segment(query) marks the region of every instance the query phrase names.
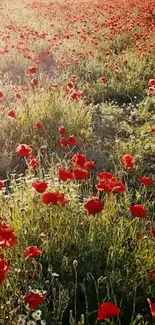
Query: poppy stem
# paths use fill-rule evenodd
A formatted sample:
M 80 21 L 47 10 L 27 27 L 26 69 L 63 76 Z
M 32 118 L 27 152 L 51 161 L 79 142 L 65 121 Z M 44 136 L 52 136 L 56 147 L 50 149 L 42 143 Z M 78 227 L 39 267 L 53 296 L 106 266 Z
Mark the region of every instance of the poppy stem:
M 75 283 L 74 298 L 74 309 L 75 317 L 74 315 L 75 319 L 75 323 L 76 325 L 76 320 L 77 306 L 77 270 L 75 266 Z

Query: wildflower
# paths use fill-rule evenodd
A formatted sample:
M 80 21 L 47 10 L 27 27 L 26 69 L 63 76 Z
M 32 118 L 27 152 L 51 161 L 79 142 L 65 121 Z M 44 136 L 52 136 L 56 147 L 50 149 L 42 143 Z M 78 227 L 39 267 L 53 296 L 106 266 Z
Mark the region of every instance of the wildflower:
M 42 193 L 46 190 L 48 186 L 48 182 L 44 181 L 40 182 L 33 182 L 32 185 L 35 189 L 37 192 Z
M 16 93 L 15 96 L 17 99 L 21 99 L 21 94 L 20 93 Z
M 33 155 L 29 156 L 29 158 L 30 158 L 28 162 L 28 166 L 32 168 L 34 170 L 38 168 L 39 166 L 39 162 L 37 158 Z
M 0 191 L 4 186 L 4 181 L 0 180 Z
M 74 178 L 74 174 L 69 170 L 59 169 L 59 173 L 58 171 L 59 175 L 59 179 L 64 182 L 66 182 L 68 180 L 73 180 Z
M 100 191 L 104 191 L 108 193 L 122 193 L 126 191 L 126 186 L 114 176 L 109 175 L 107 179 L 101 179 L 99 183 L 96 186 L 96 188 Z M 100 173 L 99 175 L 101 175 Z
M 152 303 L 150 299 L 149 298 L 147 299 L 151 312 L 152 316 L 155 317 L 155 303 Z
M 34 86 L 37 86 L 38 84 L 38 79 L 34 78 L 31 80 L 31 84 Z
M 40 322 L 41 325 L 46 325 L 46 321 L 45 320 L 41 320 L 41 324 Z
M 4 96 L 2 92 L 0 92 L 0 99 L 4 97 L 2 96 Z
M 24 252 L 24 257 L 27 258 L 35 258 L 41 255 L 42 255 L 42 251 L 36 246 L 29 246 L 29 248 L 28 246 Z
M 154 238 L 155 238 L 155 227 L 152 227 L 151 231 Z
M 28 157 L 32 152 L 32 148 L 29 146 L 25 144 L 21 144 L 16 148 L 16 152 L 18 155 Z
M 70 96 L 71 96 L 72 99 L 77 100 L 79 99 L 79 96 L 77 91 L 73 90 Z
M 114 177 L 112 173 L 104 171 L 100 173 L 99 172 L 98 176 L 100 179 L 105 180 L 110 179 Z
M 43 124 L 41 122 L 37 122 L 34 124 L 34 128 L 37 129 L 42 129 L 43 128 Z
M 62 137 L 60 141 L 60 145 L 65 148 L 69 146 L 69 142 L 68 139 L 67 139 L 64 137 Z
M 63 135 L 66 133 L 66 130 L 64 126 L 60 126 L 59 129 L 59 133 Z
M 42 311 L 41 310 L 37 310 L 32 313 L 32 318 L 37 321 L 41 319 Z
M 61 206 L 65 206 L 68 202 L 67 197 L 66 199 L 63 193 L 55 192 L 46 192 L 48 193 L 44 193 L 42 198 L 42 202 L 45 204 L 48 204 L 57 205 L 59 202 Z
M 85 208 L 87 209 L 88 213 L 93 215 L 93 216 L 98 213 L 99 213 L 103 210 L 104 206 L 104 205 L 103 201 L 99 200 L 101 199 L 95 198 L 90 200 L 85 204 Z
M 71 79 L 75 81 L 79 78 L 78 77 L 77 75 L 73 75 Z
M 99 321 L 108 319 L 119 315 L 121 310 L 119 310 L 121 309 L 114 304 L 115 303 L 109 302 L 105 302 L 101 304 L 98 310 L 98 315 L 97 320 Z
M 56 83 L 51 83 L 51 86 L 54 88 L 58 88 L 60 86 Z
M 150 79 L 148 83 L 148 87 L 150 87 L 155 86 L 155 79 L 153 78 L 151 79 Z
M 68 140 L 70 145 L 77 145 L 77 140 L 75 136 L 74 135 L 70 135 L 72 136 L 69 136 Z
M 82 91 L 77 91 L 73 90 L 71 94 L 70 93 L 71 98 L 75 100 L 79 100 L 80 98 L 84 97 L 84 92 Z
M 74 88 L 73 87 L 73 82 L 68 82 L 67 84 L 67 88 L 70 89 Z
M 6 225 L 0 224 L 0 246 L 3 248 L 11 246 L 16 246 L 18 242 L 16 237 L 14 233 L 14 229 L 12 228 L 8 225 Z
M 103 75 L 100 79 L 100 80 L 102 83 L 106 83 L 107 82 L 107 78 L 104 76 Z
M 28 69 L 28 73 L 29 72 L 33 74 L 36 73 L 36 67 L 29 67 Z
M 155 269 L 151 270 L 148 272 L 148 278 L 151 282 L 152 281 L 155 279 Z
M 24 297 L 24 301 L 29 304 L 30 309 L 36 309 L 36 308 L 39 304 L 43 303 L 45 299 L 44 296 L 43 296 L 40 294 L 35 293 L 31 293 L 29 294 Z
M 152 126 L 150 132 L 150 134 L 155 134 L 155 126 Z
M 6 273 L 9 271 L 10 267 L 7 261 L 7 260 L 4 259 L 3 255 L 0 255 L 0 285 L 2 284 L 6 277 Z
M 90 170 L 95 168 L 95 163 L 96 162 L 87 160 L 84 164 L 84 168 L 86 169 L 90 169 Z
M 135 204 L 137 205 L 132 205 L 130 206 L 130 210 L 134 217 L 135 216 L 141 218 L 146 218 L 147 216 L 146 208 L 143 206 L 139 204 Z
M 122 159 L 122 163 L 124 164 L 124 168 L 126 169 L 130 169 L 135 168 L 135 165 L 136 161 L 135 157 L 134 157 L 131 155 L 129 154 L 127 154 L 123 156 Z
M 84 169 L 85 168 L 75 167 L 73 170 L 74 175 L 76 180 L 85 180 L 89 178 L 89 174 L 88 170 Z
M 76 166 L 83 167 L 87 160 L 86 156 L 85 154 L 77 153 L 78 154 L 74 154 L 71 160 L 73 165 Z
M 154 186 L 154 182 L 152 180 L 149 176 L 143 176 L 143 177 L 138 180 L 144 185 L 147 186 Z
M 8 111 L 8 117 L 11 118 L 16 119 L 16 114 L 15 110 L 12 109 Z

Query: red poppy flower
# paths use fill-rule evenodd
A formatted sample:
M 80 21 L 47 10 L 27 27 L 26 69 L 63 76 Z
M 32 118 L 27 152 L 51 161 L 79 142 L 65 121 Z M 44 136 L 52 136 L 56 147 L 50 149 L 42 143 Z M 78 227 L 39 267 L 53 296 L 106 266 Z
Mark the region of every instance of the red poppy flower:
M 122 159 L 122 163 L 124 164 L 124 168 L 126 169 L 130 169 L 135 168 L 135 165 L 136 161 L 135 157 L 134 157 L 131 155 L 129 154 L 127 154 L 123 156 Z
M 30 67 L 29 66 L 28 71 L 33 74 L 36 73 L 36 67 Z
M 154 80 L 153 78 L 149 80 L 148 87 L 150 87 L 155 86 L 155 78 Z
M 15 96 L 17 99 L 21 99 L 21 94 L 20 93 L 16 93 Z
M 62 206 L 65 206 L 68 202 L 67 197 L 66 199 L 63 193 L 55 192 L 46 192 L 48 193 L 44 193 L 42 199 L 42 200 L 44 204 L 48 204 L 57 205 L 58 203 Z
M 34 124 L 34 128 L 37 129 L 42 129 L 43 128 L 43 124 L 41 122 L 37 122 Z
M 35 274 L 31 273 L 33 274 L 29 273 L 31 274 L 28 274 L 28 278 L 30 279 L 34 279 L 35 278 Z
M 8 263 L 4 258 L 3 255 L 0 255 L 0 285 L 1 285 L 3 281 L 4 281 L 6 277 L 6 273 L 9 271 L 10 267 Z
M 99 213 L 103 210 L 104 206 L 104 205 L 103 201 L 99 200 L 101 199 L 95 198 L 90 200 L 85 204 L 85 208 L 87 209 L 88 213 L 93 215 L 93 216 L 98 213 Z
M 42 255 L 42 251 L 36 246 L 29 246 L 29 248 L 28 246 L 24 252 L 24 257 L 27 258 L 35 258 L 41 255 Z
M 155 126 L 152 126 L 150 132 L 152 134 L 154 134 L 155 132 Z
M 140 181 L 140 182 L 146 186 L 154 186 L 154 182 L 152 180 L 149 176 L 144 176 L 138 180 Z
M 70 135 L 72 136 L 69 136 L 68 140 L 70 145 L 76 145 L 77 144 L 77 140 L 75 136 L 74 135 Z
M 155 227 L 152 227 L 151 231 L 154 238 L 155 238 Z
M 95 167 L 95 162 L 93 161 L 86 161 L 84 164 L 84 168 L 87 169 L 94 169 Z
M 152 281 L 155 279 L 155 269 L 151 270 L 148 272 L 148 278 L 151 282 Z
M 33 182 L 32 185 L 35 189 L 37 192 L 42 193 L 46 190 L 48 186 L 48 182 L 44 181 L 40 182 Z
M 82 91 L 78 91 L 78 96 L 79 100 L 80 98 L 84 97 L 84 92 Z
M 0 180 L 0 191 L 4 186 L 4 181 Z
M 155 303 L 152 303 L 150 299 L 149 298 L 147 299 L 151 312 L 152 316 L 155 317 Z
M 65 170 L 59 169 L 59 179 L 64 182 L 66 182 L 68 180 L 73 180 L 74 178 L 74 174 L 69 170 Z
M 73 90 L 70 96 L 71 96 L 72 99 L 77 100 L 78 100 L 82 97 L 84 97 L 84 92 L 82 91 L 77 91 Z
M 64 126 L 60 126 L 59 129 L 59 133 L 63 135 L 66 133 L 66 130 Z
M 73 75 L 72 78 L 72 80 L 77 80 L 78 78 L 78 76 L 77 75 Z
M 60 141 L 60 145 L 65 148 L 69 146 L 69 142 L 67 138 L 63 137 L 62 137 Z
M 16 246 L 18 242 L 16 237 L 14 233 L 14 229 L 12 228 L 8 225 L 6 225 L 0 224 L 0 246 L 3 248 L 11 246 Z
M 16 119 L 16 114 L 15 110 L 11 109 L 10 111 L 9 109 L 8 116 L 8 117 Z
M 135 204 L 137 205 L 131 205 L 130 208 L 131 213 L 135 216 L 141 218 L 146 218 L 147 216 L 146 208 L 143 206 L 139 204 Z
M 74 88 L 73 87 L 73 82 L 68 82 L 67 84 L 67 88 L 70 89 Z
M 114 178 L 113 174 L 109 172 L 104 171 L 100 173 L 99 172 L 98 176 L 101 180 L 105 180 L 109 179 Z
M 120 181 L 115 178 L 117 177 L 114 177 L 110 178 L 106 180 L 100 180 L 100 181 L 96 186 L 96 188 L 100 191 L 104 191 L 108 193 L 122 193 L 126 191 L 126 186 Z
M 32 152 L 32 148 L 29 146 L 25 144 L 20 144 L 16 149 L 16 153 L 21 156 L 25 156 L 28 157 Z
M 34 78 L 31 80 L 31 84 L 34 86 L 37 86 L 38 84 L 38 79 Z
M 104 76 L 103 75 L 100 79 L 100 80 L 102 83 L 106 83 L 107 82 L 107 78 Z
M 88 170 L 84 169 L 85 168 L 75 167 L 73 170 L 74 175 L 76 180 L 85 180 L 89 178 L 89 174 Z
M 51 83 L 51 86 L 54 88 L 58 88 L 60 86 L 56 83 Z
M 100 321 L 108 319 L 119 315 L 121 311 L 119 307 L 117 307 L 114 303 L 110 302 L 105 302 L 101 304 L 98 310 L 98 315 L 97 320 Z
M 87 160 L 86 155 L 84 154 L 76 153 L 78 154 L 74 154 L 71 160 L 72 160 L 72 164 L 75 166 L 78 166 L 83 167 L 85 163 Z
M 38 159 L 34 156 L 29 159 L 28 166 L 32 168 L 34 170 L 38 168 L 39 167 L 39 163 Z
M 36 309 L 37 306 L 44 302 L 45 298 L 40 294 L 35 293 L 32 293 L 28 294 L 28 295 L 24 297 L 24 301 L 28 304 L 29 304 L 30 309 Z
M 0 98 L 2 98 L 4 96 L 2 92 L 0 92 Z
M 72 99 L 76 100 L 80 99 L 79 98 L 78 92 L 74 90 L 71 94 L 72 95 L 70 95 Z

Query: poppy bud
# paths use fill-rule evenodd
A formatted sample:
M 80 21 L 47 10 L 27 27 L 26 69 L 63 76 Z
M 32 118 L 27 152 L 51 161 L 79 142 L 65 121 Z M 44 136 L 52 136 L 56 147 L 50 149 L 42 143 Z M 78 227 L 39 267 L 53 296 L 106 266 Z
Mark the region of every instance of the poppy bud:
M 77 269 L 78 263 L 78 262 L 79 261 L 75 260 L 74 259 L 73 264 L 74 269 Z

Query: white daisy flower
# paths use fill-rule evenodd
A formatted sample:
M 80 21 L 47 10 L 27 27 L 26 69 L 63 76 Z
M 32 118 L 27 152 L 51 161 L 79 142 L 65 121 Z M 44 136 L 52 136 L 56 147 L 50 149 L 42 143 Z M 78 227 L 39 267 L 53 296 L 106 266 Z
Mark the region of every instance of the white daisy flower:
M 37 325 L 37 323 L 35 321 L 31 320 L 27 322 L 27 325 Z
M 45 320 L 41 320 L 41 325 L 46 325 L 46 321 Z
M 26 319 L 25 315 L 19 315 L 17 325 L 26 325 Z
M 32 318 L 36 320 L 36 321 L 41 319 L 42 311 L 41 310 L 37 310 L 32 313 Z
M 51 274 L 55 277 L 59 277 L 59 274 L 58 274 L 55 272 Z

